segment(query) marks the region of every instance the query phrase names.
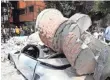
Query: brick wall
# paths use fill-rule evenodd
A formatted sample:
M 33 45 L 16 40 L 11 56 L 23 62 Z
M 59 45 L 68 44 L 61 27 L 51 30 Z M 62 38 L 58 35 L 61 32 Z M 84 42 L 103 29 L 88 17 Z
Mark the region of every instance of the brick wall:
M 20 1 L 21 2 L 17 4 L 19 5 L 18 8 L 21 9 L 26 9 L 25 14 L 23 14 L 19 15 L 20 22 L 29 21 L 34 21 L 37 17 L 38 13 L 39 15 L 39 9 L 40 11 L 44 9 L 46 5 L 45 4 L 43 1 L 23 1 L 23 3 Z M 29 12 L 28 8 L 26 8 L 30 6 L 34 6 L 34 11 L 33 12 Z M 23 4 L 23 5 L 22 7 L 21 4 Z

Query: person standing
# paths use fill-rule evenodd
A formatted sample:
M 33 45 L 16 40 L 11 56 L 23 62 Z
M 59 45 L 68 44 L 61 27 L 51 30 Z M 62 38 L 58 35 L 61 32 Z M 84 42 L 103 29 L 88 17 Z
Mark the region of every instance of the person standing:
M 110 24 L 106 29 L 104 35 L 106 43 L 109 43 L 110 41 Z
M 6 29 L 4 27 L 2 30 L 2 35 L 4 43 L 6 43 Z
M 10 28 L 10 36 L 13 37 L 13 30 L 14 29 Z
M 24 32 L 21 26 L 20 28 L 20 36 L 24 36 Z
M 12 30 L 13 36 L 15 36 L 15 29 L 13 27 Z
M 15 32 L 16 36 L 20 36 L 20 30 L 16 25 Z

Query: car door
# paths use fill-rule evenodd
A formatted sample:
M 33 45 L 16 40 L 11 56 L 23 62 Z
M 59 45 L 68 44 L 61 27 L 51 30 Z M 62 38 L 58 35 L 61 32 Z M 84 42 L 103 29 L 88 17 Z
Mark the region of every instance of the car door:
M 25 48 L 25 51 L 21 51 L 22 52 L 21 55 L 19 56 L 19 69 L 20 71 L 24 75 L 25 78 L 29 80 L 32 80 L 35 67 L 37 65 L 37 60 L 36 59 L 37 57 L 34 57 L 35 56 L 35 54 L 38 56 L 38 53 L 31 53 L 32 50 L 30 52 L 26 53 L 28 51 L 29 48 L 33 48 L 33 45 L 31 46 L 28 45 L 29 47 L 27 47 Z M 34 54 L 34 56 L 33 55 Z M 35 47 L 35 46 L 34 46 Z M 31 54 L 30 53 L 31 53 Z

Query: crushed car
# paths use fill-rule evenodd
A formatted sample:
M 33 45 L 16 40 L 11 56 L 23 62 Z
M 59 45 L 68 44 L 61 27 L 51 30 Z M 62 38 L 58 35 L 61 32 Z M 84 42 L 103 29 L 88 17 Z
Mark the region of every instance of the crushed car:
M 73 70 L 70 64 L 66 58 L 64 54 L 61 53 L 59 54 L 50 50 L 45 46 L 40 46 L 31 44 L 27 44 L 24 48 L 20 50 L 15 52 L 16 51 L 11 52 L 8 56 L 8 58 L 10 61 L 18 71 L 18 72 L 22 74 L 26 80 L 79 80 L 77 79 L 86 80 L 93 80 L 93 77 L 91 75 L 81 76 L 80 77 L 76 75 L 74 68 Z

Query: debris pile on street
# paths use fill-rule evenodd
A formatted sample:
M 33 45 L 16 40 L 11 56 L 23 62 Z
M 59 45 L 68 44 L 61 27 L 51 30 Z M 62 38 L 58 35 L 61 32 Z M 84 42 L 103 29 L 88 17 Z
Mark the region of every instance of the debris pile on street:
M 39 36 L 39 32 L 36 32 L 32 34 L 28 37 L 27 41 L 27 45 L 29 43 L 34 44 L 38 45 L 36 44 L 44 45 Z
M 21 49 L 26 45 L 32 43 L 37 45 L 38 43 L 42 45 L 44 44 L 39 40 L 39 36 L 36 37 L 38 38 L 35 37 L 36 33 L 37 33 L 38 36 L 38 33 L 37 31 L 35 34 L 33 34 L 29 36 L 21 36 L 23 37 L 16 36 L 11 38 L 5 43 L 1 43 L 1 66 L 2 64 L 1 69 L 2 67 L 1 71 L 2 75 L 1 73 L 2 80 L 25 80 L 23 76 L 20 74 L 19 75 L 17 71 L 11 63 L 10 65 L 10 61 L 8 59 L 8 55 L 9 53 L 13 53 Z
M 2 57 L 1 55 L 2 59 L 2 60 L 7 59 L 8 52 L 9 54 L 10 52 L 19 50 L 21 48 L 26 44 L 27 36 L 23 36 L 25 37 L 13 37 L 8 40 L 7 43 L 3 44 L 5 43 L 1 43 L 1 53 Z M 4 56 L 4 57 L 3 58 L 3 56 Z
M 5 43 L 1 43 L 1 66 L 2 64 L 1 69 L 1 76 L 2 80 L 25 80 L 23 76 L 22 75 L 17 73 L 17 71 L 11 63 L 10 65 L 10 61 L 8 59 L 8 54 L 12 52 L 15 52 L 20 49 L 23 45 L 21 44 L 22 42 L 22 40 L 24 40 L 22 36 L 22 38 L 18 37 L 13 38 L 15 37 L 11 38 L 8 42 L 4 44 Z M 19 46 L 18 44 L 19 42 Z

